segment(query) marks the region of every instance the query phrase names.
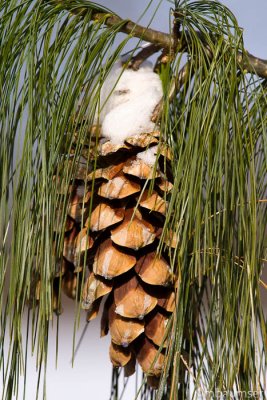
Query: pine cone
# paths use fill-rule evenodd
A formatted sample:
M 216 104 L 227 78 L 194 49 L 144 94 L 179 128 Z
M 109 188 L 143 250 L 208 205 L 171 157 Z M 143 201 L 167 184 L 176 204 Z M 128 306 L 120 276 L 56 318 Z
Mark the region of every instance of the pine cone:
M 167 197 L 172 188 L 169 163 L 170 151 L 161 143 L 159 131 L 128 138 L 122 146 L 101 138 L 95 152 L 84 146 L 83 157 L 77 162 L 75 179 L 67 190 L 71 193 L 67 217 L 62 260 L 58 265 L 57 280 L 61 274 L 63 291 L 72 299 L 79 295 L 81 289 L 82 307 L 88 312 L 87 321 L 91 320 L 97 316 L 103 297 L 107 295 L 105 302 L 101 323 L 101 336 L 106 335 L 109 331 L 111 336 L 110 359 L 115 367 L 124 367 L 126 376 L 134 374 L 136 359 L 144 372 L 151 376 L 151 385 L 156 386 L 163 369 L 167 342 L 164 338 L 175 306 L 175 277 L 169 265 L 167 251 L 157 252 L 160 236 L 165 244 L 166 248 L 176 247 L 177 241 L 174 234 L 165 232 L 164 223 L 168 207 Z M 79 288 L 78 275 L 82 271 L 86 265 L 84 288 Z M 96 157 L 97 169 L 89 173 L 86 159 L 93 161 Z

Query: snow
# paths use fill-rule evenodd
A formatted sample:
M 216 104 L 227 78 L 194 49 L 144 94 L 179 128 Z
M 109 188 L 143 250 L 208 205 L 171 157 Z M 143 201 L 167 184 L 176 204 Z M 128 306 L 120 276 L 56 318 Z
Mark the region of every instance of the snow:
M 112 257 L 113 252 L 112 249 L 106 252 L 102 267 L 102 275 L 103 275 L 105 279 L 111 279 L 109 275 L 108 274 L 109 269 Z
M 123 188 L 125 184 L 125 180 L 120 176 L 119 176 L 117 177 L 116 177 L 104 184 L 106 189 L 105 192 L 105 196 L 111 199 L 115 197 L 118 197 Z
M 120 304 L 116 307 L 115 312 L 115 313 L 120 314 L 118 315 L 124 316 L 124 305 L 122 304 Z
M 93 280 L 90 284 L 87 290 L 87 294 L 86 298 L 83 302 L 83 308 L 85 309 L 89 309 L 91 305 L 92 305 L 95 300 L 95 296 L 97 287 L 97 281 L 95 280 Z
M 136 157 L 137 159 L 141 159 L 143 161 L 148 165 L 152 165 L 151 166 L 155 164 L 157 159 L 157 155 L 158 145 L 148 148 L 148 149 L 137 154 Z
M 137 72 L 130 69 L 123 69 L 121 62 L 117 62 L 112 69 L 102 87 L 100 93 L 100 113 L 96 115 L 95 122 L 99 121 L 102 126 L 102 136 L 108 138 L 113 144 L 123 144 L 124 140 L 129 137 L 138 134 L 151 132 L 156 129 L 155 124 L 150 120 L 154 109 L 162 97 L 163 94 L 161 81 L 158 75 L 153 72 L 152 64 L 145 62 Z
M 122 337 L 122 346 L 125 348 L 129 346 L 129 340 L 131 336 L 131 331 L 130 329 L 126 329 Z
M 146 294 L 144 297 L 144 307 L 145 313 L 149 308 L 150 307 L 152 300 L 151 302 L 151 298 L 150 296 Z

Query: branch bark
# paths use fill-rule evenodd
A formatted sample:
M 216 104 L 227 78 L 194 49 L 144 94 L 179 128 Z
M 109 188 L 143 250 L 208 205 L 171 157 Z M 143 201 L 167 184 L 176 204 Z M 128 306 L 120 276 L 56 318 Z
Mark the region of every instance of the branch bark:
M 168 94 L 169 102 L 171 102 L 175 96 L 175 95 L 181 88 L 186 82 L 188 80 L 190 69 L 190 62 L 188 61 L 181 69 L 178 74 L 178 75 L 174 77 Z M 161 119 L 163 110 L 164 102 L 163 98 L 157 105 L 154 110 L 151 118 L 152 122 L 156 123 Z
M 154 44 L 162 48 L 172 49 L 173 44 L 173 40 L 172 35 L 148 28 L 143 27 L 130 21 L 125 21 L 125 23 L 121 29 L 121 32 L 137 37 Z M 240 65 L 246 70 L 250 73 L 255 74 L 262 78 L 267 78 L 267 61 L 254 56 L 247 52 L 244 56 L 240 51 L 239 51 L 237 60 Z M 121 18 L 116 16 L 110 16 L 105 19 L 105 24 L 111 27 L 124 21 Z M 93 15 L 93 20 L 100 20 L 104 18 L 104 14 L 98 13 Z M 185 46 L 184 42 L 181 47 Z
M 158 46 L 159 48 L 172 49 L 174 44 L 173 41 L 173 35 L 142 26 L 129 20 L 124 20 L 116 15 L 99 12 L 93 12 L 91 9 L 83 7 L 78 7 L 74 9 L 63 1 L 61 0 L 53 0 L 53 1 L 74 14 L 84 16 L 92 11 L 91 18 L 94 21 L 103 22 L 106 26 L 111 27 L 118 25 L 121 25 L 119 31 L 124 33 L 151 43 Z M 262 78 L 267 78 L 267 61 L 254 56 L 247 51 L 244 55 L 239 51 L 237 58 L 238 63 L 242 66 L 243 69 L 252 74 L 255 74 Z M 184 48 L 188 46 L 188 42 L 186 40 L 182 40 L 179 47 Z
M 136 71 L 137 70 L 138 70 L 142 63 L 148 58 L 157 52 L 161 49 L 158 45 L 152 44 L 150 44 L 150 45 L 144 48 L 136 55 L 131 58 L 128 65 L 128 68 L 130 68 Z

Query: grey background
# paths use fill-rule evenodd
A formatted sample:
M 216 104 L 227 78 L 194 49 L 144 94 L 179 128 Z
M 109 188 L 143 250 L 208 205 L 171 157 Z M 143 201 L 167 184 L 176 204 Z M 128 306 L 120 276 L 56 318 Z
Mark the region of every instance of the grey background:
M 72 348 L 74 317 L 73 303 L 67 299 L 64 308 L 65 310 L 61 318 L 59 332 L 59 355 L 57 369 L 55 367 L 55 325 L 50 334 L 50 349 L 47 368 L 47 400 L 71 400 L 76 399 L 109 400 L 111 376 L 111 367 L 108 354 L 109 337 L 99 339 L 99 318 L 89 325 L 76 358 L 73 369 L 70 363 Z M 267 48 L 266 39 L 267 29 L 266 22 L 267 4 L 266 0 L 238 0 L 234 1 L 224 0 L 223 3 L 227 5 L 237 17 L 240 26 L 244 28 L 244 35 L 245 45 L 248 51 L 262 58 L 267 58 Z M 121 16 L 137 21 L 145 6 L 149 4 L 149 1 L 139 0 L 131 1 L 123 0 L 103 1 L 102 4 L 115 11 Z M 158 3 L 159 8 L 156 16 L 151 26 L 157 29 L 168 32 L 169 28 L 169 9 L 171 4 L 166 0 Z M 26 400 L 35 400 L 35 389 L 37 382 L 37 375 L 35 367 L 35 358 L 29 357 L 27 377 L 27 389 Z M 134 399 L 135 378 L 132 378 L 124 399 L 130 400 Z M 144 25 L 148 22 L 157 3 L 153 0 L 153 4 L 141 21 Z M 85 324 L 85 316 L 82 312 L 80 329 L 77 334 L 78 339 Z M 18 397 L 22 400 L 22 391 Z

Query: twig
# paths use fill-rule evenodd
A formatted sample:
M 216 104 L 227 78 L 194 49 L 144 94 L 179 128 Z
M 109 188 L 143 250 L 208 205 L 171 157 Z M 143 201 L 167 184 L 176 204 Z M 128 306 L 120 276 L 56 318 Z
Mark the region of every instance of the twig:
M 74 8 L 69 4 L 62 0 L 48 0 L 60 5 L 64 9 L 66 9 L 73 14 L 83 17 L 91 12 L 91 20 L 100 22 L 109 27 L 120 26 L 117 30 L 134 37 L 137 37 L 143 40 L 159 46 L 159 48 L 165 48 L 170 50 L 173 46 L 173 38 L 172 34 L 165 33 L 160 31 L 144 27 L 129 20 L 124 20 L 116 15 L 100 12 L 94 12 L 93 8 L 78 7 Z M 239 52 L 237 56 L 237 60 L 242 69 L 252 74 L 255 74 L 262 78 L 267 78 L 267 61 L 254 56 L 247 52 L 243 53 Z M 180 37 L 181 42 L 180 44 L 181 48 L 187 48 L 190 44 L 190 39 L 187 34 L 183 31 L 183 38 Z M 197 35 L 201 38 L 201 32 L 196 32 Z
M 176 53 L 177 53 L 179 47 L 180 35 L 181 37 L 180 30 L 180 22 L 176 19 L 173 20 L 172 37 L 173 39 L 171 51 L 172 54 L 171 54 L 174 59 Z
M 187 80 L 189 75 L 190 69 L 190 61 L 188 61 L 181 69 L 179 72 L 177 76 L 173 77 L 169 93 L 168 98 L 170 102 L 172 101 L 176 94 L 181 88 Z M 156 123 L 161 117 L 162 115 L 164 102 L 163 98 L 162 98 L 155 108 L 152 115 L 151 120 Z
M 267 78 L 267 60 L 262 59 L 258 58 L 247 52 L 246 52 L 244 56 L 239 52 L 237 56 L 237 59 L 238 63 L 242 65 L 243 69 L 244 69 L 253 74 L 255 74 L 262 78 Z
M 154 72 L 159 73 L 160 68 L 163 64 L 167 64 L 169 62 L 173 59 L 168 49 L 163 48 L 162 50 L 161 48 L 161 53 L 158 58 L 155 64 L 154 68 Z
M 136 71 L 137 71 L 142 63 L 148 58 L 152 55 L 158 52 L 161 48 L 161 47 L 155 44 L 150 44 L 142 49 L 141 51 L 136 54 L 138 55 L 133 56 L 128 64 L 128 68 L 130 68 Z

